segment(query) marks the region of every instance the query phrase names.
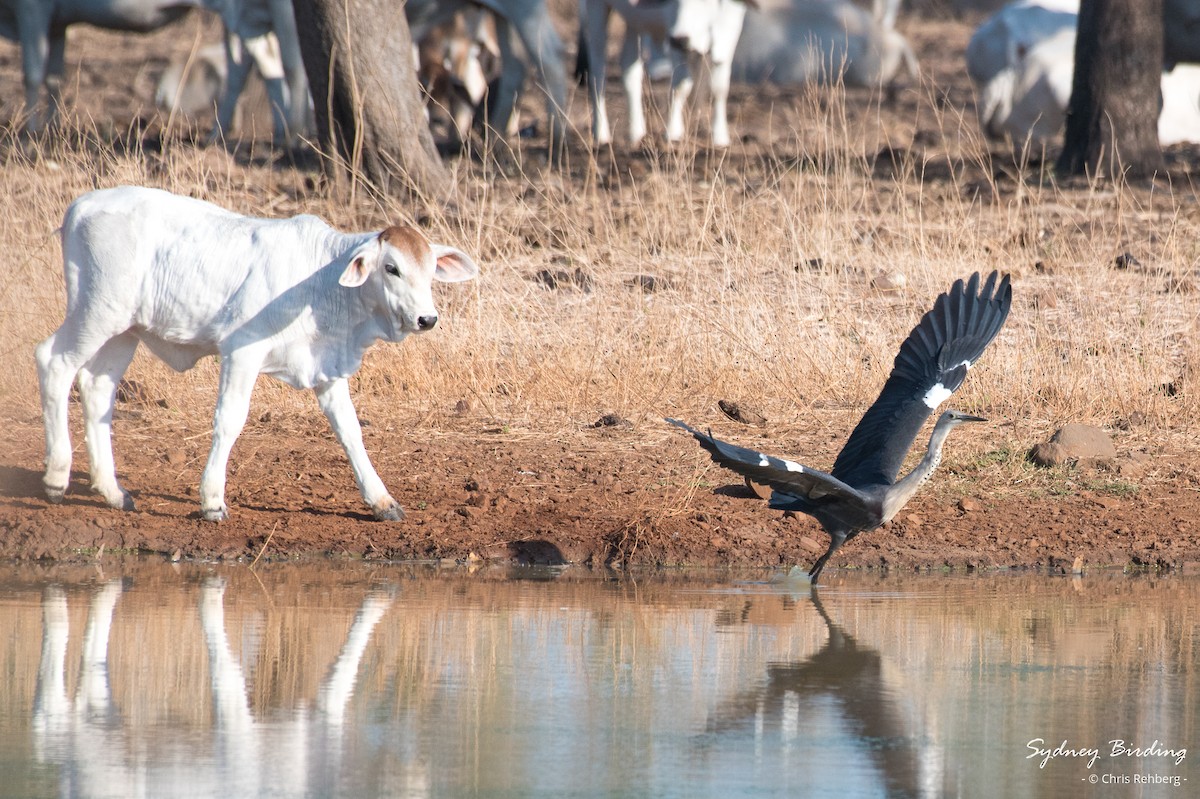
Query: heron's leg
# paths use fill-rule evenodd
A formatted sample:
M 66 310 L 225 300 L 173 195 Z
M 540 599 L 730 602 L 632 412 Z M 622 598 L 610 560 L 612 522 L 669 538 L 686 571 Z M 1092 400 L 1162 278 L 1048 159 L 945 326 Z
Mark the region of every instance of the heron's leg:
M 831 539 L 828 549 L 816 562 L 809 573 L 810 581 L 813 585 L 817 584 L 820 575 L 826 563 L 831 556 L 847 539 L 847 533 L 839 531 L 830 533 Z

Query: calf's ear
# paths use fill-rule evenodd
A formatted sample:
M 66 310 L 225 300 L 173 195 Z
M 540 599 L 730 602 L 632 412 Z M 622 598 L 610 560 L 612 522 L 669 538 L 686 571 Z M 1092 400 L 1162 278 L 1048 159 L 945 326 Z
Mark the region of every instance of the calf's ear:
M 375 237 L 361 245 L 351 252 L 349 263 L 339 278 L 339 284 L 346 287 L 356 287 L 361 286 L 376 268 L 382 252 L 382 246 L 379 238 Z
M 433 244 L 431 246 L 436 262 L 436 268 L 434 274 L 434 279 L 440 282 L 461 282 L 470 280 L 478 275 L 479 269 L 475 262 L 461 250 L 444 245 Z

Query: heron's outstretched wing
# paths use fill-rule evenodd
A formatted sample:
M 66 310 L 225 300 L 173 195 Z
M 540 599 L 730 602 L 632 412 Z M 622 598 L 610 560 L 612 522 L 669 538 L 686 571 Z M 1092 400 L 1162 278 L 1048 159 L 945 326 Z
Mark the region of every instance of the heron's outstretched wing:
M 691 433 L 705 450 L 709 452 L 716 463 L 748 478 L 771 487 L 774 491 L 803 500 L 810 504 L 818 504 L 824 501 L 844 501 L 865 506 L 870 501 L 866 495 L 830 475 L 799 464 L 721 441 L 678 420 L 667 417 L 666 421 Z
M 894 483 L 903 461 L 922 425 L 931 413 L 961 385 L 968 371 L 1002 328 L 1010 309 L 1012 292 L 1008 275 L 991 272 L 981 290 L 979 273 L 973 274 L 966 284 L 960 279 L 948 291 L 937 298 L 932 309 L 926 313 L 901 346 L 892 371 L 879 396 L 857 425 L 835 462 L 831 474 L 848 484 L 862 486 Z

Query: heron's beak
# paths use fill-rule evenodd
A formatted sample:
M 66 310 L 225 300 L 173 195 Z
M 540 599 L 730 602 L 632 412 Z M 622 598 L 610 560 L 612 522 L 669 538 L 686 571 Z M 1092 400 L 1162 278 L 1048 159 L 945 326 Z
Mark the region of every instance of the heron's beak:
M 987 418 L 975 416 L 968 415 L 964 415 L 960 416 L 960 421 L 967 422 L 985 422 L 989 421 Z

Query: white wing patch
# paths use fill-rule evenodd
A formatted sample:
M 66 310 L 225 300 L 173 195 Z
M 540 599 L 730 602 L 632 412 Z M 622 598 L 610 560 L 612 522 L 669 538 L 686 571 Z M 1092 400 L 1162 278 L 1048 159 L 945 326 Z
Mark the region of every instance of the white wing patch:
M 923 402 L 931 409 L 935 409 L 943 402 L 951 396 L 953 392 L 945 388 L 946 387 L 940 382 L 929 389 L 923 397 Z M 961 366 L 969 370 L 972 364 L 970 360 L 965 360 L 950 370 L 951 371 Z
M 803 473 L 805 468 L 801 465 L 791 461 L 785 459 L 781 462 L 783 462 L 787 470 L 793 472 L 798 472 Z
M 931 409 L 936 409 L 938 406 L 952 395 L 952 391 L 946 388 L 939 382 L 929 389 L 923 397 L 923 402 Z
M 764 467 L 771 467 L 768 456 L 759 452 L 760 460 L 757 466 Z

